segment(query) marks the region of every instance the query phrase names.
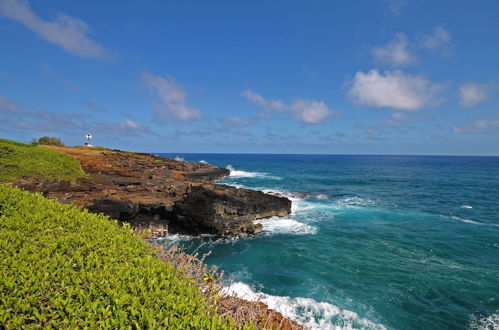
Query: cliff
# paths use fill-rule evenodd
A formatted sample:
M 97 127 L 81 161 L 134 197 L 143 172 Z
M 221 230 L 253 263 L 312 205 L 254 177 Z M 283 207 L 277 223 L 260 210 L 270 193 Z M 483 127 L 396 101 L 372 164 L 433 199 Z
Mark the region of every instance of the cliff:
M 46 196 L 67 203 L 72 203 L 83 206 L 95 213 L 103 213 L 115 219 L 130 223 L 133 227 L 151 230 L 154 236 L 163 236 L 169 233 L 196 234 L 212 234 L 223 237 L 237 236 L 243 234 L 256 234 L 262 230 L 261 225 L 253 223 L 255 219 L 289 215 L 291 208 L 291 201 L 287 198 L 247 189 L 240 189 L 230 186 L 212 183 L 229 175 L 229 170 L 203 163 L 193 163 L 166 159 L 152 155 L 99 148 L 77 147 L 51 147 L 51 150 L 77 158 L 85 175 L 72 182 L 66 181 L 49 181 L 34 177 L 21 178 L 15 181 L 15 185 L 30 191 L 41 192 Z

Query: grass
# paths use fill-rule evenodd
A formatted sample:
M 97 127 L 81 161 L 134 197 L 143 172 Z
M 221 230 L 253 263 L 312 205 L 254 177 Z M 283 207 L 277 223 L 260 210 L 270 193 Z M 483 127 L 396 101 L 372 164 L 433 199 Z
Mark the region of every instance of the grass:
M 189 329 L 229 329 L 237 327 L 232 318 L 218 316 L 215 309 L 198 290 L 195 282 L 171 264 L 159 259 L 156 251 L 134 234 L 128 225 L 122 227 L 105 216 L 93 214 L 71 205 L 64 205 L 52 200 L 5 185 L 0 185 L 0 328 L 12 329 L 23 328 L 154 328 Z
M 13 182 L 24 177 L 35 177 L 43 180 L 52 181 L 73 181 L 80 177 L 84 176 L 79 161 L 72 157 L 57 152 L 44 147 L 21 143 L 3 139 L 0 139 L 0 182 Z

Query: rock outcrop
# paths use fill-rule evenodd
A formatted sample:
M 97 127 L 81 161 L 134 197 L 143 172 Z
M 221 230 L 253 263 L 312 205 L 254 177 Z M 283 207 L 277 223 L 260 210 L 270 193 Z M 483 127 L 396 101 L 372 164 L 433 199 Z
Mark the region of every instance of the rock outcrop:
M 97 148 L 61 147 L 52 147 L 52 149 L 73 156 L 79 160 L 87 177 L 74 183 L 64 182 L 44 182 L 34 178 L 19 180 L 14 184 L 28 190 L 42 192 L 48 197 L 57 199 L 65 203 L 72 203 L 86 207 L 92 212 L 103 213 L 117 220 L 128 222 L 134 227 L 151 230 L 154 236 L 163 236 L 169 233 L 200 234 L 206 233 L 226 237 L 259 233 L 262 229 L 261 225 L 253 223 L 255 219 L 289 215 L 291 208 L 291 201 L 284 197 L 247 189 L 241 189 L 212 182 L 229 175 L 230 170 L 203 163 L 194 163 L 165 159 L 158 156 Z

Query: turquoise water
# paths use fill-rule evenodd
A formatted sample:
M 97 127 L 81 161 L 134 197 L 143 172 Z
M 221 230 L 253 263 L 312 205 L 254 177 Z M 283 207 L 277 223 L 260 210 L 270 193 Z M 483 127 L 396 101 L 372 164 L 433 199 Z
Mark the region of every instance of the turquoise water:
M 313 328 L 418 329 L 438 329 L 499 328 L 499 157 L 364 156 L 184 154 L 180 156 L 189 161 L 203 161 L 232 169 L 231 176 L 220 182 L 240 187 L 281 192 L 293 199 L 293 212 L 289 217 L 263 220 L 264 232 L 258 236 L 236 239 L 217 239 L 208 237 L 192 240 L 181 237 L 168 238 L 165 242 L 178 241 L 196 245 L 204 242 L 201 251 L 212 250 L 206 262 L 219 265 L 227 273 L 234 275 L 234 283 L 230 291 L 248 299 L 260 299 L 289 317 Z

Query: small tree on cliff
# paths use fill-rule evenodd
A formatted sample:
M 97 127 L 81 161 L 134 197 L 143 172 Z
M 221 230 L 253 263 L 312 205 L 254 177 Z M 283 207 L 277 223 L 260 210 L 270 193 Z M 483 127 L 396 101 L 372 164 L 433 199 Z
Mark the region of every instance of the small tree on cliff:
M 62 142 L 61 138 L 45 136 L 38 139 L 34 139 L 32 140 L 32 144 L 37 145 L 47 145 L 62 146 L 66 145 Z

